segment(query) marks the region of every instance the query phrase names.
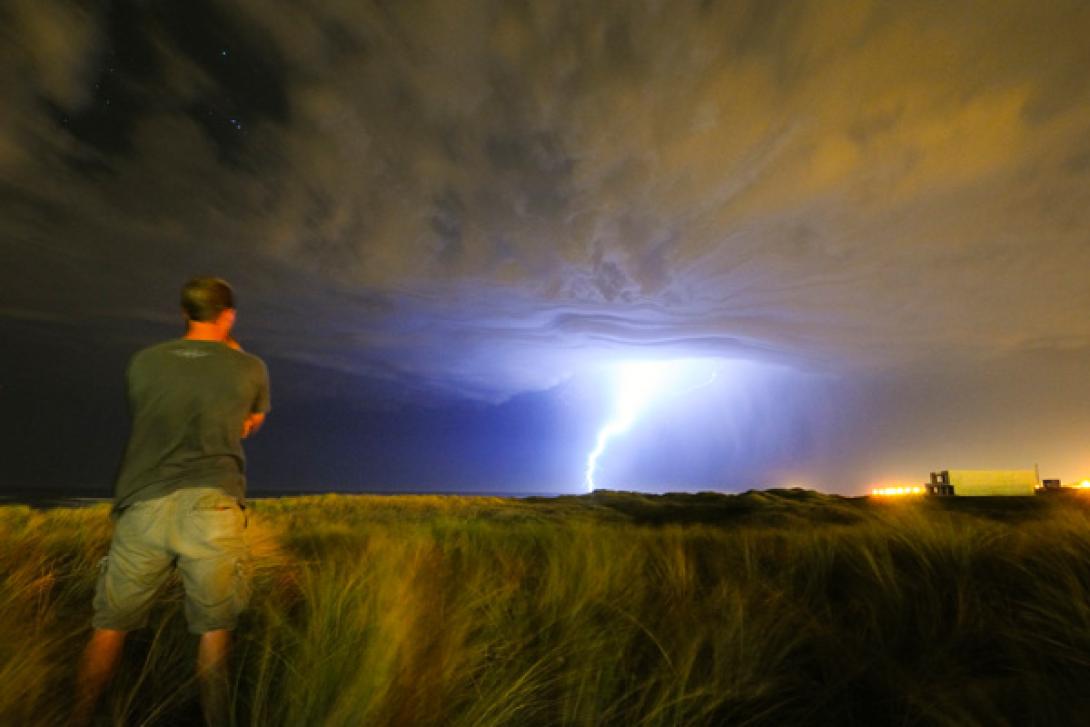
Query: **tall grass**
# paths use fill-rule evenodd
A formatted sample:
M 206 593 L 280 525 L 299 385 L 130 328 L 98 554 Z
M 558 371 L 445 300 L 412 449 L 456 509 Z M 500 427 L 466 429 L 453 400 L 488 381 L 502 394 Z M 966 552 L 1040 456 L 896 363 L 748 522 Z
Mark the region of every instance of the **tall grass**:
M 480 498 L 323 496 L 253 503 L 251 511 L 255 590 L 252 608 L 240 625 L 233 661 L 236 720 L 242 725 L 491 725 L 1080 724 L 1090 708 L 1090 521 L 1082 499 L 876 504 L 793 491 L 736 496 L 646 497 L 618 494 L 533 501 Z M 97 562 L 109 543 L 106 507 L 46 511 L 0 507 L 0 724 L 64 724 L 75 661 L 86 638 Z M 101 710 L 101 725 L 183 724 L 196 713 L 192 667 L 196 644 L 187 634 L 176 583 L 126 649 L 124 667 Z

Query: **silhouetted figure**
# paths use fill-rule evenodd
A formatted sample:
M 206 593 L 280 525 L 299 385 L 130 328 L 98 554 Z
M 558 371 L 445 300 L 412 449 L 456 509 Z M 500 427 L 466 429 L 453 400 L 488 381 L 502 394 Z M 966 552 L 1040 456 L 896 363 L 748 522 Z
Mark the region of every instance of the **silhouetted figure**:
M 190 631 L 200 636 L 197 665 L 205 721 L 218 725 L 228 720 L 227 658 L 231 632 L 249 599 L 248 554 L 243 535 L 246 528 L 244 458 L 240 440 L 261 426 L 270 404 L 267 372 L 263 361 L 242 351 L 230 334 L 236 315 L 233 291 L 222 279 L 203 277 L 186 282 L 180 299 L 187 323 L 186 336 L 143 349 L 131 359 L 126 377 L 133 427 L 116 485 L 112 515 L 116 523 L 108 556 L 102 562 L 94 600 L 94 632 L 79 665 L 73 724 L 88 725 L 101 695 L 116 670 L 127 631 L 144 626 L 155 593 L 176 566 L 186 587 L 185 612 Z

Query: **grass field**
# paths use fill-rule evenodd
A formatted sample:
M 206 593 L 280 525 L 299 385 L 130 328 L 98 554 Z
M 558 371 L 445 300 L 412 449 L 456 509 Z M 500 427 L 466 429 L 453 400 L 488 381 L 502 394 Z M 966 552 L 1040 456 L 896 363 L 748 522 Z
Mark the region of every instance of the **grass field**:
M 232 664 L 238 725 L 932 725 L 1090 724 L 1090 499 L 1053 497 L 878 503 L 796 490 L 656 497 L 619 493 L 537 500 L 424 496 L 384 497 L 321 496 L 252 502 L 250 530 L 255 568 L 254 606 L 241 623 Z M 0 725 L 64 724 L 76 660 L 86 638 L 96 567 L 108 544 L 110 525 L 105 505 L 78 509 L 0 508 Z M 152 614 L 151 626 L 129 638 L 121 671 L 100 712 L 103 725 L 186 725 L 198 714 L 192 664 L 197 644 L 187 635 L 176 582 Z

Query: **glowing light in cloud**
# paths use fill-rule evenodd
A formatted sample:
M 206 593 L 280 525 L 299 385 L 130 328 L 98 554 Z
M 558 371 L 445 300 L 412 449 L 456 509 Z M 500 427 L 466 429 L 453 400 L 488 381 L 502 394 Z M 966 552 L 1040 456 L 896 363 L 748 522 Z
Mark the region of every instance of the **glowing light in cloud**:
M 656 401 L 668 398 L 673 399 L 712 384 L 718 376 L 721 363 L 705 359 L 683 359 L 677 360 L 627 362 L 617 366 L 617 384 L 615 392 L 615 408 L 613 416 L 599 431 L 594 449 L 588 454 L 585 475 L 585 486 L 588 493 L 596 488 L 595 477 L 600 459 L 605 452 L 611 440 L 628 431 L 642 414 Z

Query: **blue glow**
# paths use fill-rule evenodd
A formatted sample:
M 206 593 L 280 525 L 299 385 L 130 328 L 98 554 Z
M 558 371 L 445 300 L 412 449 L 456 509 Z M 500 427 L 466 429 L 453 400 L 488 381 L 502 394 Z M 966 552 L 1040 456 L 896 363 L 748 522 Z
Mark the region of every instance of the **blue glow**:
M 618 365 L 616 373 L 615 408 L 612 418 L 599 430 L 595 445 L 587 458 L 584 483 L 587 491 L 591 493 L 596 488 L 595 476 L 601 459 L 611 440 L 627 432 L 654 403 L 666 399 L 675 399 L 712 384 L 718 376 L 723 363 L 714 360 L 704 359 L 680 359 L 676 360 L 627 362 Z

